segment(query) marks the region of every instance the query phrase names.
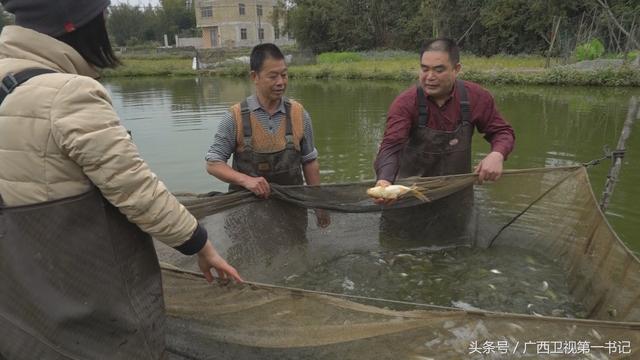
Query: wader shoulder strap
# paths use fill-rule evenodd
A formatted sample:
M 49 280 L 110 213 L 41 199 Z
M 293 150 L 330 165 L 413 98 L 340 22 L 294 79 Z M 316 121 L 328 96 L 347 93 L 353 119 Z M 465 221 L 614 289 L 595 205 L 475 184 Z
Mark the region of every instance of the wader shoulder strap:
M 464 122 L 471 123 L 471 113 L 470 104 L 468 98 L 468 94 L 465 86 L 464 85 L 464 81 L 460 80 L 456 80 L 456 86 L 460 101 L 460 105 L 462 120 Z
M 3 78 L 0 84 L 0 105 L 8 95 L 18 86 L 27 81 L 33 77 L 44 74 L 49 73 L 55 73 L 56 71 L 50 69 L 40 68 L 30 68 L 19 72 L 15 74 L 9 73 Z
M 418 114 L 418 127 L 423 128 L 427 126 L 428 116 L 428 109 L 424 92 L 421 86 L 419 84 L 417 87 L 417 92 Z
M 244 144 L 245 148 L 252 148 L 252 130 L 250 116 L 251 111 L 248 106 L 247 100 L 245 98 L 240 104 L 241 113 L 243 130 Z
M 291 149 L 295 148 L 294 142 L 293 131 L 292 120 L 291 116 L 292 106 L 290 101 L 287 98 L 284 102 L 285 109 L 286 123 L 286 131 L 285 135 L 286 143 L 286 148 Z
M 291 135 L 293 134 L 292 127 L 292 122 L 291 113 L 292 105 L 291 103 L 288 99 L 284 101 L 284 102 L 286 118 L 286 136 Z

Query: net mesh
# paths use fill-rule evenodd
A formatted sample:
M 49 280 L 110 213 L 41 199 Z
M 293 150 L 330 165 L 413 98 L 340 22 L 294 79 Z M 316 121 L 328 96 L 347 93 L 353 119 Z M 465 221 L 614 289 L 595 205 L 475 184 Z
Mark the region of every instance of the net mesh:
M 168 346 L 172 358 L 376 358 L 505 358 L 535 358 L 543 354 L 564 357 L 571 353 L 596 358 L 632 358 L 640 353 L 640 261 L 613 232 L 598 207 L 584 167 L 553 168 L 507 171 L 498 182 L 475 185 L 474 175 L 405 179 L 402 183 L 418 187 L 432 202 L 425 203 L 413 198 L 405 198 L 383 211 L 366 196 L 366 190 L 373 182 L 316 186 L 275 186 L 270 200 L 259 200 L 247 192 L 198 195 L 180 194 L 179 199 L 202 221 L 217 249 L 251 283 L 240 285 L 210 285 L 202 280 L 192 257 L 184 257 L 158 244 L 157 249 L 163 265 L 163 281 L 168 318 Z M 316 225 L 314 209 L 329 210 L 332 224 L 325 229 Z

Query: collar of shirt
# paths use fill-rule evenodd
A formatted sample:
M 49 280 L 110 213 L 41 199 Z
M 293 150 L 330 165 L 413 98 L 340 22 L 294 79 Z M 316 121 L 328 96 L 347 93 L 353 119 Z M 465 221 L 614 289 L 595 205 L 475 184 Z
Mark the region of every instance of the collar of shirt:
M 255 94 L 253 94 L 247 98 L 247 103 L 250 111 L 253 112 L 258 110 L 259 109 L 265 112 L 267 112 L 262 106 L 259 102 Z M 281 113 L 285 114 L 286 112 L 284 104 L 284 96 L 280 101 L 277 112 L 276 113 L 280 112 Z
M 456 90 L 457 82 L 454 82 L 454 84 L 451 91 L 442 106 L 439 106 L 435 99 L 433 98 L 429 95 L 427 95 L 427 99 L 430 101 L 439 108 L 443 108 L 447 106 L 452 100 L 453 99 L 455 94 L 456 94 Z

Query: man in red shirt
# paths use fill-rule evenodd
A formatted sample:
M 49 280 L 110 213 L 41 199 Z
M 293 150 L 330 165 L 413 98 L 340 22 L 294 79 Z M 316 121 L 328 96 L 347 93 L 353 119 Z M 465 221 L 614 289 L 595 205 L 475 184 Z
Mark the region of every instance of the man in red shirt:
M 421 54 L 419 84 L 401 93 L 394 101 L 389 109 L 385 133 L 374 165 L 377 178 L 377 185 L 388 186 L 397 179 L 412 176 L 436 176 L 471 172 L 471 140 L 474 128 L 478 129 L 491 144 L 491 152 L 474 168 L 480 182 L 487 180 L 497 180 L 501 175 L 504 161 L 513 148 L 515 136 L 512 127 L 501 117 L 489 92 L 477 84 L 456 79 L 461 67 L 459 60 L 459 50 L 454 40 L 443 38 L 429 41 Z
M 468 173 L 472 172 L 471 142 L 474 129 L 478 129 L 491 144 L 491 152 L 474 167 L 479 183 L 486 180 L 495 181 L 501 176 L 504 161 L 513 148 L 515 136 L 512 127 L 501 117 L 489 92 L 477 84 L 456 79 L 461 67 L 459 60 L 459 50 L 454 40 L 443 38 L 429 41 L 421 54 L 419 84 L 410 88 L 399 95 L 389 109 L 384 137 L 374 164 L 377 178 L 376 186 L 388 186 L 397 179 L 413 176 L 424 177 Z M 473 189 L 469 187 L 440 200 L 407 209 L 385 210 L 381 222 L 381 239 L 403 239 L 446 246 L 469 245 L 475 243 L 472 230 L 473 226 Z M 393 201 L 376 200 L 376 203 L 388 205 Z

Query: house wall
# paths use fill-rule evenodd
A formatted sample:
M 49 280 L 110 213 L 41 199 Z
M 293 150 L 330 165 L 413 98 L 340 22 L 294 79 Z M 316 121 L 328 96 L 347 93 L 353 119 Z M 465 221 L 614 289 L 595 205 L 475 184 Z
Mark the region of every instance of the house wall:
M 197 26 L 202 29 L 202 48 L 221 47 L 251 47 L 263 42 L 271 42 L 280 45 L 286 45 L 295 44 L 294 40 L 290 39 L 286 36 L 275 39 L 275 34 L 272 22 L 273 10 L 276 4 L 276 0 L 196 0 L 194 8 L 196 15 Z M 260 41 L 258 34 L 260 26 L 264 32 L 264 38 Z M 239 4 L 244 4 L 244 15 L 240 15 Z M 262 5 L 262 15 L 258 17 L 257 6 Z M 242 29 L 246 29 L 246 39 L 242 39 Z M 212 39 L 212 34 L 216 34 L 214 29 L 218 29 L 216 39 Z M 280 28 L 283 28 L 284 20 L 280 19 Z M 206 13 L 210 7 L 210 14 Z

